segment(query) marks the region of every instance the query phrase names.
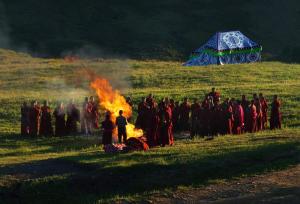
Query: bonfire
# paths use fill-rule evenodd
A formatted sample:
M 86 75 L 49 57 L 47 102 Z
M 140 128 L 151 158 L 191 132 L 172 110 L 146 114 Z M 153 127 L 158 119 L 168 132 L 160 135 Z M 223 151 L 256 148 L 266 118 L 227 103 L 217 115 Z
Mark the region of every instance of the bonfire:
M 126 118 L 130 118 L 132 115 L 132 107 L 127 103 L 125 98 L 120 94 L 119 90 L 114 90 L 110 84 L 108 80 L 100 77 L 96 77 L 90 84 L 91 88 L 93 88 L 96 92 L 99 99 L 99 103 L 100 107 L 107 111 L 111 113 L 112 120 L 115 121 L 119 113 L 119 110 L 123 110 L 123 114 Z M 127 138 L 130 138 L 135 137 L 135 138 L 143 136 L 143 131 L 140 129 L 134 128 L 136 127 L 132 124 L 128 123 L 127 128 L 126 126 L 127 132 Z M 116 127 L 113 133 L 114 138 L 118 137 L 117 136 L 117 132 Z

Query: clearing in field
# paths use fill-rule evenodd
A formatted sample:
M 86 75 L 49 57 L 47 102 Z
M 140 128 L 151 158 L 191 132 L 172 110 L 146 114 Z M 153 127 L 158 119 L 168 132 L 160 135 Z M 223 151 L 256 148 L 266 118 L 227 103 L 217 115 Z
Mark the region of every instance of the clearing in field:
M 135 202 L 152 203 L 163 202 L 167 203 L 182 202 L 222 202 L 226 203 L 235 201 L 270 202 L 285 202 L 295 203 L 299 202 L 300 120 L 300 65 L 275 62 L 267 62 L 251 64 L 198 67 L 183 67 L 181 62 L 121 60 L 79 59 L 71 60 L 33 58 L 27 55 L 4 50 L 0 50 L 1 61 L 0 66 L 0 123 L 0 203 L 103 203 L 128 203 Z M 79 107 L 82 103 L 85 96 L 96 95 L 82 76 L 83 71 L 89 70 L 108 79 L 115 89 L 121 90 L 122 95 L 131 97 L 134 104 L 138 104 L 141 98 L 151 93 L 158 99 L 168 96 L 180 102 L 184 97 L 201 99 L 213 87 L 220 91 L 222 98 L 240 98 L 243 93 L 250 98 L 253 93 L 263 93 L 270 102 L 274 94 L 278 95 L 282 102 L 283 129 L 273 131 L 267 130 L 257 133 L 248 133 L 241 135 L 232 135 L 218 136 L 211 140 L 196 136 L 193 140 L 176 133 L 174 146 L 158 147 L 146 151 L 132 152 L 124 154 L 105 154 L 102 148 L 100 132 L 96 132 L 91 136 L 78 136 L 25 138 L 20 136 L 20 107 L 23 101 L 37 100 L 41 101 L 48 100 L 53 110 L 57 102 L 62 101 L 68 103 L 72 98 Z M 137 118 L 137 106 L 133 107 L 133 119 Z M 102 109 L 100 121 L 104 120 L 104 113 Z

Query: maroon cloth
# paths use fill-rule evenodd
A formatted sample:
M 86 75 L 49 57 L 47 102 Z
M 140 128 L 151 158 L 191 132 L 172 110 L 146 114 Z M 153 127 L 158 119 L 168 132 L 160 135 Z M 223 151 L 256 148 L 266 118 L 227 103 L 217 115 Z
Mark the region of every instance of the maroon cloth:
M 54 111 L 53 116 L 54 114 L 55 120 L 55 136 L 64 136 L 66 133 L 66 129 L 65 114 L 65 110 L 61 108 L 56 108 Z
M 40 121 L 40 116 L 41 112 L 39 107 L 37 106 L 35 106 L 30 108 L 29 117 L 29 132 L 30 136 L 37 136 L 38 134 L 39 127 Z
M 94 128 L 97 129 L 99 128 L 99 107 L 97 103 L 95 102 L 91 102 L 90 105 L 92 107 L 88 107 L 91 108 L 91 117 L 92 123 Z
M 172 115 L 171 108 L 169 107 L 164 107 L 159 111 L 160 125 L 159 130 L 160 142 L 162 146 L 169 145 L 173 145 L 174 141 L 173 131 L 172 120 Z
M 69 134 L 76 134 L 77 132 L 77 122 L 81 121 L 80 120 L 80 112 L 76 107 L 74 104 L 69 104 L 67 108 L 67 114 L 66 129 L 66 133 Z
M 29 122 L 30 112 L 30 108 L 27 106 L 22 106 L 21 109 L 21 135 L 24 136 L 28 136 L 29 134 Z
M 232 106 L 230 105 L 229 105 L 226 110 L 225 113 L 225 130 L 226 134 L 232 134 L 233 123 L 234 121 Z
M 201 107 L 199 103 L 193 103 L 191 106 L 191 118 L 193 119 L 197 118 L 197 113 L 198 115 L 199 110 Z
M 141 130 L 146 131 L 147 125 L 147 115 L 148 107 L 146 102 L 140 102 L 138 105 L 138 115 L 136 120 L 135 127 L 138 128 L 143 129 Z
M 281 115 L 280 108 L 281 104 L 280 101 L 276 100 L 271 104 L 271 110 L 270 125 L 270 129 L 274 129 L 279 128 L 280 130 L 281 126 Z
M 256 126 L 256 130 L 258 131 L 262 130 L 262 125 L 263 125 L 262 121 L 263 123 L 262 116 L 262 105 L 258 99 L 255 103 L 257 115 L 256 124 L 257 122 Z
M 211 97 L 212 97 L 214 103 L 218 101 L 219 101 L 219 99 L 221 95 L 219 92 L 211 92 L 207 95 Z
M 148 125 L 147 131 L 146 132 L 147 142 L 150 147 L 156 146 L 159 145 L 159 127 L 160 123 L 159 116 L 155 108 L 149 110 Z
M 145 137 L 140 137 L 136 138 L 132 137 L 133 138 L 129 138 L 126 142 L 126 151 L 145 151 L 149 150 L 149 147 L 144 138 Z
M 53 130 L 51 120 L 52 122 L 51 110 L 49 106 L 43 106 L 41 109 L 41 116 L 40 131 L 40 135 L 46 136 L 50 136 L 53 135 Z
M 180 112 L 180 108 L 179 106 L 175 106 L 173 109 L 172 114 L 172 122 L 174 130 L 176 131 L 180 128 L 178 127 Z
M 115 127 L 114 123 L 110 120 L 106 120 L 101 123 L 103 130 L 102 144 L 105 145 L 112 144 L 112 137 L 113 131 Z
M 261 98 L 260 100 L 262 107 L 261 106 L 262 112 L 262 128 L 265 129 L 266 129 L 267 124 L 268 120 L 267 113 L 268 109 L 268 105 L 266 100 L 264 99 L 266 98 Z
M 183 102 L 180 106 L 180 125 L 182 130 L 189 130 L 189 117 L 191 116 L 189 116 L 191 108 L 190 104 L 185 102 Z
M 199 112 L 199 118 L 201 126 L 201 127 L 200 131 L 202 136 L 205 136 L 210 134 L 210 129 L 211 129 L 210 127 L 211 123 L 212 115 L 211 111 L 207 105 L 206 107 L 202 108 Z
M 257 112 L 256 107 L 253 103 L 250 107 L 250 115 L 249 128 L 249 132 L 253 133 L 254 132 L 255 132 L 257 128 L 256 129 L 257 121 Z
M 244 111 L 242 106 L 240 105 L 236 105 L 234 111 L 234 126 L 233 130 L 234 134 L 241 134 L 244 126 Z

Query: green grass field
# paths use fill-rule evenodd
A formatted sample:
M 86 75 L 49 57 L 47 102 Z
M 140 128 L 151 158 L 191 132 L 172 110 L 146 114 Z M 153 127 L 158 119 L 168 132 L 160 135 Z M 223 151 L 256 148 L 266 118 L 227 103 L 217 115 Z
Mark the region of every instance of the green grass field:
M 133 202 L 145 201 L 154 194 L 167 194 L 176 189 L 188 189 L 239 178 L 290 168 L 300 163 L 300 65 L 275 62 L 267 62 L 252 64 L 200 67 L 181 67 L 182 62 L 118 60 L 80 60 L 70 63 L 57 59 L 39 59 L 10 51 L 0 50 L 0 190 L 0 203 L 72 203 Z M 85 70 L 92 70 L 110 80 L 115 88 L 120 89 L 124 95 L 132 97 L 136 104 L 142 96 L 153 93 L 157 99 L 166 96 L 179 100 L 185 97 L 201 99 L 213 86 L 221 91 L 222 98 L 231 97 L 239 98 L 243 93 L 250 97 L 254 93 L 262 92 L 270 102 L 273 94 L 278 94 L 282 101 L 283 123 L 285 127 L 281 130 L 234 136 L 217 137 L 213 141 L 200 138 L 190 139 L 176 139 L 174 147 L 154 148 L 147 152 L 135 152 L 127 154 L 103 154 L 99 134 L 88 138 L 79 136 L 59 138 L 23 138 L 19 136 L 21 102 L 36 99 L 42 101 L 48 98 L 53 108 L 58 101 L 68 102 L 72 97 L 81 105 L 84 96 L 94 94 L 84 76 Z

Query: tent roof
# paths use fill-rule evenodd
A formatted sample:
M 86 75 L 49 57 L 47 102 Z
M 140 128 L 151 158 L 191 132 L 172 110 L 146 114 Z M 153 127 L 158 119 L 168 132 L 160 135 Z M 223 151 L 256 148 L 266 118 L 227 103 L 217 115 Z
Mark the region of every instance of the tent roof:
M 257 48 L 261 46 L 255 42 L 251 40 L 240 32 L 241 31 L 230 31 L 228 32 L 218 32 L 214 35 L 201 47 L 195 50 L 194 53 L 198 53 L 202 51 L 203 50 L 207 50 L 207 49 L 215 51 L 219 51 L 234 50 L 248 49 Z

